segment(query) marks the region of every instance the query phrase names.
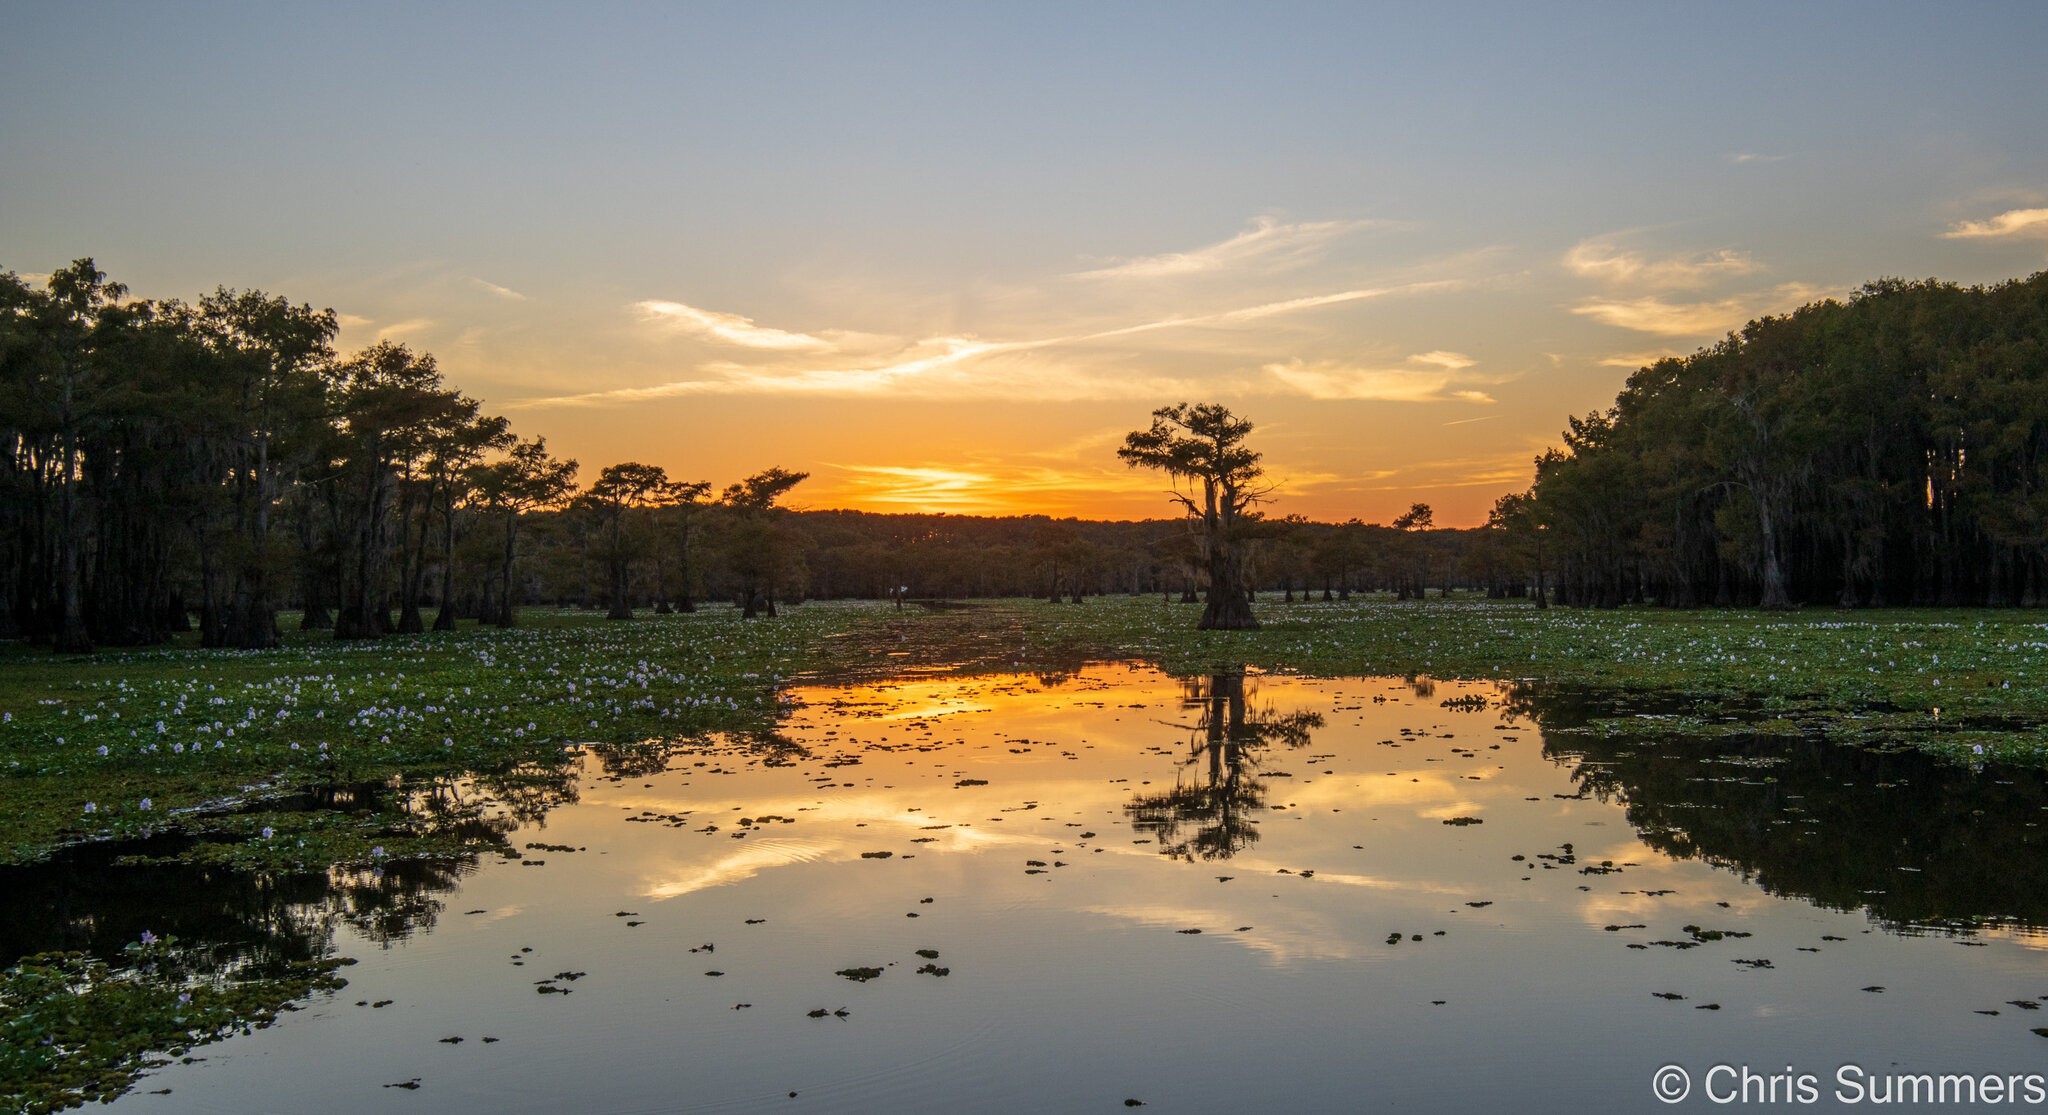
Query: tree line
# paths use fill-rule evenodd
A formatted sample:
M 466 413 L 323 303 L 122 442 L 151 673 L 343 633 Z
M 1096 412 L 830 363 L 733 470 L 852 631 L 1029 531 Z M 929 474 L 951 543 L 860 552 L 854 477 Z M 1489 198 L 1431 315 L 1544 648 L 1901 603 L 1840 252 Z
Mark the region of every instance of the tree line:
M 744 553 L 774 557 L 777 599 L 870 599 L 936 606 L 971 599 L 1031 598 L 1070 604 L 1105 596 L 1154 596 L 1197 605 L 1215 582 L 1206 563 L 1204 539 L 1183 520 L 1100 521 L 1039 515 L 995 516 L 790 509 L 774 521 L 781 535 L 775 547 L 743 546 Z M 1239 596 L 1277 603 L 1338 602 L 1376 591 L 1405 599 L 1461 591 L 1524 598 L 1529 583 L 1496 530 L 1433 528 L 1425 517 L 1407 528 L 1362 522 L 1322 523 L 1291 516 L 1242 523 Z M 610 570 L 591 555 L 612 550 L 593 534 L 592 521 L 573 507 L 529 517 L 521 586 L 526 599 L 566 607 L 608 607 Z M 640 507 L 625 518 L 622 570 L 633 606 L 657 609 L 683 585 L 674 511 Z M 714 558 L 690 563 L 690 590 L 697 599 L 744 601 L 743 566 L 726 554 L 732 547 L 715 539 L 704 544 Z
M 659 467 L 625 463 L 605 468 L 586 491 L 576 489 L 577 462 L 550 454 L 543 438 L 524 439 L 442 378 L 432 356 L 386 340 L 347 356 L 336 353 L 337 315 L 261 292 L 218 289 L 196 301 L 133 299 L 85 257 L 56 272 L 39 289 L 10 272 L 0 275 L 0 637 L 26 638 L 64 652 L 159 643 L 197 623 L 203 646 L 261 648 L 279 643 L 279 611 L 294 608 L 302 626 L 350 640 L 425 629 L 454 627 L 459 615 L 508 627 L 527 592 L 520 528 L 538 516 L 570 510 L 591 525 L 584 555 L 611 570 L 608 600 L 615 614 L 628 614 L 629 518 L 654 510 L 680 525 L 677 554 L 686 563 L 698 510 L 712 511 L 720 560 L 744 586 L 748 612 L 771 606 L 792 554 L 777 501 L 805 475 L 770 468 L 708 500 L 709 483 L 671 481 Z M 688 607 L 686 566 L 673 599 Z
M 1783 316 L 1765 317 L 1688 357 L 1659 360 L 1631 375 L 1611 408 L 1569 420 L 1562 447 L 1537 457 L 1534 484 L 1496 504 L 1493 521 L 1534 578 L 1551 577 L 1561 602 L 1599 607 L 1649 600 L 1672 606 L 1832 604 L 1842 606 L 2040 604 L 2048 587 L 2048 271 L 1986 288 L 1889 279 L 1867 284 L 1846 301 L 1822 300 Z
M 1118 450 L 1126 464 L 1167 474 L 1181 518 L 1137 522 L 788 510 L 784 501 L 807 475 L 773 467 L 720 489 L 633 461 L 610 465 L 579 490 L 578 469 L 444 381 L 432 356 L 386 340 L 347 356 L 335 352 L 336 314 L 256 291 L 218 289 L 194 302 L 136 299 L 83 258 L 36 286 L 0 273 L 0 633 L 69 651 L 159 643 L 196 623 L 204 646 L 262 648 L 279 642 L 279 612 L 344 639 L 454 627 L 459 617 L 509 627 L 521 602 L 671 612 L 720 598 L 755 616 L 808 596 L 926 600 L 1028 596 L 1075 602 L 1112 592 L 1206 601 L 1203 626 L 1256 627 L 1249 605 L 1262 592 L 1289 602 L 1466 590 L 1573 605 L 2038 604 L 2048 546 L 2048 272 L 1986 289 L 1890 280 L 1749 325 L 1720 344 L 1638 370 L 1608 410 L 1569 420 L 1562 447 L 1539 456 L 1530 489 L 1501 497 L 1483 528 L 1441 529 L 1421 502 L 1386 525 L 1269 516 L 1250 422 L 1213 403 L 1163 407 Z

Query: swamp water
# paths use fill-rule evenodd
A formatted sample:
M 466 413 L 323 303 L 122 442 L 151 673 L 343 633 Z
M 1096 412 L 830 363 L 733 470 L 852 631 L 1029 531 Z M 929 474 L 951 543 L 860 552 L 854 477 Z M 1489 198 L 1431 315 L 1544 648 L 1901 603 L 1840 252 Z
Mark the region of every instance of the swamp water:
M 906 679 L 871 687 L 798 689 L 776 736 L 654 751 L 583 751 L 563 779 L 483 810 L 520 853 L 467 865 L 406 864 L 276 888 L 221 870 L 95 865 L 80 857 L 13 875 L 6 947 L 116 947 L 144 927 L 193 941 L 354 956 L 346 989 L 147 1075 L 118 1106 L 136 1111 L 1109 1111 L 1135 1099 L 1162 1111 L 1658 1111 L 1652 1075 L 1673 1064 L 1691 1076 L 1690 1108 L 1740 1088 L 1732 1071 L 1812 1077 L 1821 1103 L 1897 1096 L 1899 1074 L 2048 1075 L 2048 829 L 2048 785 L 2041 776 L 1798 741 L 1608 739 L 1565 732 L 1574 711 L 1491 685 L 1267 676 L 1173 679 L 1146 668 L 1094 664 L 1069 675 Z

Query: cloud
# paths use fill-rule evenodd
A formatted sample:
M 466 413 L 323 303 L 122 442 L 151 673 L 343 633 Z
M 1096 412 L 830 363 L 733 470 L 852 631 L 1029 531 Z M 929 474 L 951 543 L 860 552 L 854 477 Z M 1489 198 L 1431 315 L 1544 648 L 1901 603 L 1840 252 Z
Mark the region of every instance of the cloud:
M 490 282 L 481 278 L 472 277 L 472 282 L 486 291 L 498 297 L 509 301 L 522 302 L 528 301 L 527 295 Z
M 1426 488 L 1442 488 L 1526 486 L 1533 472 L 1531 461 L 1539 450 L 1531 448 L 1506 452 L 1493 456 L 1452 458 L 1406 463 L 1391 472 L 1365 479 L 1378 482 L 1353 485 L 1345 490 L 1363 492 L 1410 492 Z
M 1707 336 L 1727 333 L 1758 317 L 1785 312 L 1832 295 L 1828 288 L 1806 283 L 1784 283 L 1766 290 L 1712 302 L 1674 303 L 1653 296 L 1631 300 L 1591 298 L 1570 311 L 1612 326 L 1663 336 Z M 1611 365 L 1616 357 L 1602 363 Z
M 376 335 L 378 340 L 385 340 L 419 332 L 434 325 L 434 320 L 429 318 L 410 318 L 378 328 Z
M 1743 302 L 1735 299 L 1694 303 L 1674 303 L 1652 296 L 1631 300 L 1592 299 L 1574 308 L 1570 312 L 1616 327 L 1665 336 L 1697 336 L 1724 333 L 1750 319 Z
M 1255 266 L 1274 270 L 1310 261 L 1331 241 L 1362 229 L 1388 226 L 1391 222 L 1364 220 L 1286 223 L 1264 216 L 1253 219 L 1250 227 L 1227 240 L 1187 252 L 1175 252 L 1115 261 L 1101 267 L 1077 273 L 1073 277 L 1095 280 L 1162 280 L 1233 271 Z
M 1664 359 L 1683 356 L 1683 354 L 1673 349 L 1661 348 L 1662 349 L 1615 354 L 1598 361 L 1599 366 L 1625 368 L 1633 370 L 1652 365 Z
M 2048 238 L 2048 208 L 2011 209 L 1984 221 L 1962 221 L 1952 225 L 1941 237 L 1949 239 Z
M 646 320 L 676 331 L 749 348 L 779 350 L 819 350 L 833 347 L 831 342 L 815 336 L 759 326 L 750 319 L 739 315 L 696 308 L 679 302 L 660 300 L 644 300 L 633 304 L 633 308 Z
M 797 368 L 762 368 L 722 361 L 698 367 L 698 377 L 657 384 L 519 401 L 506 405 L 509 410 L 552 406 L 599 407 L 678 397 L 758 395 L 838 398 L 891 397 L 933 399 L 982 399 L 1051 398 L 1099 400 L 1145 398 L 1188 393 L 1195 385 L 1183 379 L 1132 374 L 1127 368 L 1096 368 L 1057 359 L 1037 362 L 1027 369 L 988 374 L 965 367 L 968 361 L 1042 348 L 1056 342 L 983 342 L 960 338 L 947 338 L 921 342 L 907 357 L 873 367 Z
M 1474 366 L 1477 362 L 1464 354 L 1439 350 L 1432 351 L 1415 355 L 1410 357 L 1411 362 L 1440 367 L 1453 372 Z
M 1447 280 L 1412 284 L 1402 287 L 1359 289 L 1307 296 L 1204 314 L 1173 317 L 1071 337 L 1055 339 L 1035 344 L 1069 344 L 1109 339 L 1169 329 L 1214 325 L 1238 324 L 1311 309 L 1383 297 L 1393 294 L 1454 288 L 1460 283 Z
M 1496 400 L 1478 390 L 1458 386 L 1458 373 L 1476 364 L 1471 358 L 1452 352 L 1434 351 L 1409 357 L 1404 366 L 1389 368 L 1361 368 L 1328 361 L 1309 363 L 1299 360 L 1264 365 L 1263 371 L 1294 392 L 1317 400 L 1348 400 L 1396 402 L 1425 402 L 1460 401 L 1490 405 Z
M 1726 156 L 1727 161 L 1736 165 L 1744 165 L 1754 163 L 1770 163 L 1783 161 L 1793 158 L 1788 154 L 1778 154 L 1774 155 L 1749 152 L 1733 153 Z
M 1183 392 L 1197 385 L 1180 378 L 1133 373 L 1126 363 L 1091 368 L 1086 357 L 1050 357 L 1023 368 L 1005 368 L 998 374 L 977 374 L 968 364 L 1011 355 L 1060 349 L 1086 349 L 1102 342 L 1179 329 L 1235 325 L 1391 295 L 1452 289 L 1456 281 L 1431 281 L 1393 287 L 1345 290 L 1199 314 L 1156 319 L 1104 330 L 1031 339 L 986 341 L 970 337 L 937 337 L 895 344 L 895 351 L 866 357 L 833 350 L 829 365 L 801 360 L 807 350 L 844 348 L 833 340 L 760 328 L 747 319 L 670 303 L 638 303 L 643 312 L 668 326 L 697 335 L 714 335 L 765 352 L 762 363 L 723 361 L 699 365 L 694 377 L 658 384 L 525 400 L 509 404 L 509 408 L 622 405 L 669 397 L 754 394 L 856 397 L 913 391 L 926 398 L 1030 398 L 1123 399 Z M 1449 360 L 1464 359 L 1453 353 L 1423 354 L 1424 362 Z M 833 332 L 831 338 L 877 338 Z
M 339 328 L 347 329 L 367 327 L 374 324 L 374 319 L 356 314 L 346 313 L 338 313 L 337 320 Z
M 1746 275 L 1761 270 L 1761 266 L 1745 254 L 1732 249 L 1723 249 L 1702 255 L 1651 260 L 1638 253 L 1621 250 L 1611 237 L 1596 237 L 1579 242 L 1564 255 L 1563 264 L 1573 274 L 1609 285 L 1662 290 L 1697 289 L 1725 277 Z

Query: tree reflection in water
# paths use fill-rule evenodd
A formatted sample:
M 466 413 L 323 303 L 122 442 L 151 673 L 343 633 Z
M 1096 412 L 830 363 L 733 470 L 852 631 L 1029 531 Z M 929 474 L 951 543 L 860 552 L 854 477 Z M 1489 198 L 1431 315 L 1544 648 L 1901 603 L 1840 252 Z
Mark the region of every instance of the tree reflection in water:
M 1323 726 L 1322 715 L 1302 709 L 1281 715 L 1268 706 L 1253 708 L 1251 697 L 1256 688 L 1240 672 L 1185 679 L 1181 705 L 1196 718 L 1192 724 L 1168 722 L 1189 733 L 1189 752 L 1170 792 L 1137 796 L 1124 807 L 1137 831 L 1152 834 L 1166 856 L 1192 861 L 1225 859 L 1251 846 L 1259 837 L 1255 814 L 1265 807 L 1265 785 L 1255 776 L 1261 753 L 1275 744 L 1295 749 L 1309 742 L 1312 731 Z
M 1863 911 L 1887 930 L 1964 932 L 2001 925 L 2038 929 L 2048 925 L 2048 778 L 2041 771 L 1953 762 L 1912 750 L 1831 743 L 1810 737 L 1666 734 L 1606 736 L 1569 730 L 1615 710 L 1587 694 L 1520 686 L 1502 706 L 1511 715 L 1530 715 L 1545 732 L 1544 754 L 1573 768 L 1571 776 L 1584 795 L 1620 804 L 1642 842 L 1662 853 L 1732 870 L 1769 893 L 1802 898 L 1830 908 Z
M 476 869 L 478 854 L 511 852 L 510 835 L 524 824 L 537 823 L 553 808 L 577 800 L 577 769 L 566 756 L 470 776 L 312 787 L 292 798 L 263 803 L 266 811 L 335 810 L 392 816 L 392 835 L 434 835 L 471 850 L 461 854 L 401 859 L 308 872 L 247 868 L 178 858 L 207 838 L 184 835 L 76 846 L 40 864 L 0 867 L 0 965 L 44 951 L 75 950 L 117 961 L 143 931 L 178 940 L 171 961 L 183 975 L 237 978 L 275 973 L 286 963 L 333 955 L 336 930 L 348 925 L 382 948 L 434 927 L 445 905 L 440 898 Z

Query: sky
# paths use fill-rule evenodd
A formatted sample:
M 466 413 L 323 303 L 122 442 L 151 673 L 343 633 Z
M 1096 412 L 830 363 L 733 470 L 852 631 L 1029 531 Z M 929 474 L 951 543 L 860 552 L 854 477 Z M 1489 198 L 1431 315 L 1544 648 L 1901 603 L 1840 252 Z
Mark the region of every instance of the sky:
M 1254 422 L 1275 514 L 1384 522 L 1421 500 L 1443 525 L 1477 525 L 1498 496 L 1523 489 L 1570 416 L 1606 407 L 1634 368 L 1710 345 L 1747 321 L 1892 276 L 1990 284 L 2048 269 L 2048 3 L 1411 4 L 1189 3 L 144 4 L 5 1 L 0 48 L 0 267 L 34 279 L 85 255 L 140 297 L 195 299 L 219 286 L 261 290 L 339 313 L 344 353 L 387 339 L 433 354 L 448 381 L 595 475 L 630 459 L 720 486 L 775 465 L 812 474 L 790 500 L 802 507 L 1136 518 L 1173 515 L 1161 477 L 1122 466 L 1114 449 L 1160 405 L 1216 400 Z

